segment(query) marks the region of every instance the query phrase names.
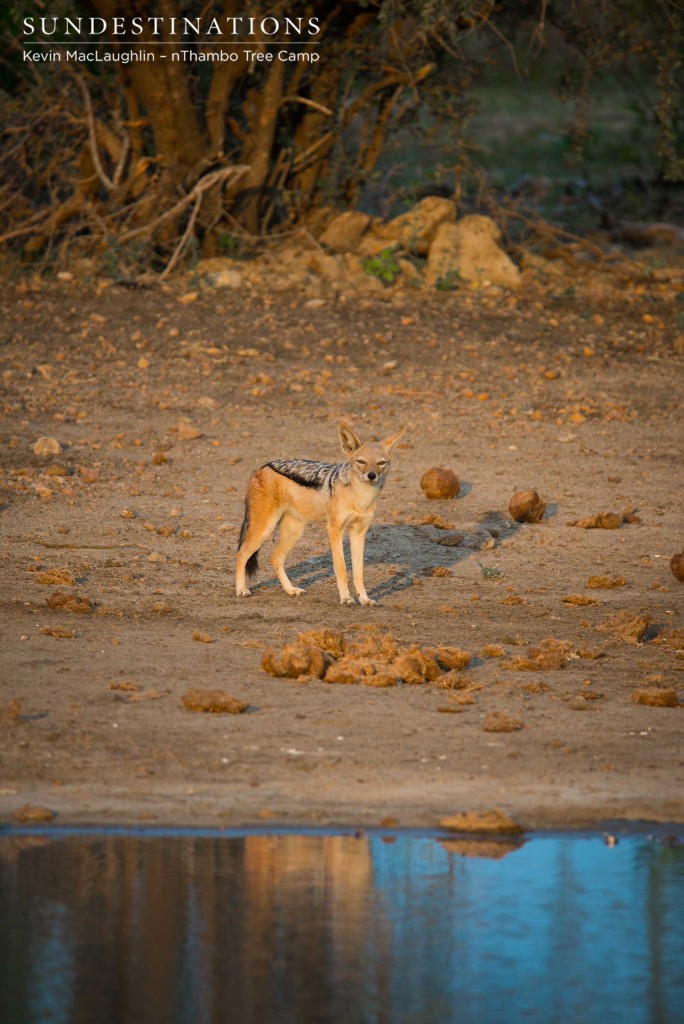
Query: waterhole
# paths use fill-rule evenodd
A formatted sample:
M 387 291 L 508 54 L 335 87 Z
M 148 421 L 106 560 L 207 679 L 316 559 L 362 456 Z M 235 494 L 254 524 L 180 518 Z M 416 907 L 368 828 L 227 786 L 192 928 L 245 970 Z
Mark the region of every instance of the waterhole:
M 0 1003 L 5 1024 L 272 1024 L 433 1024 L 529 1024 L 652 1024 L 684 1021 L 684 846 L 681 829 L 621 833 L 619 828 L 591 834 L 539 834 L 510 840 L 409 832 L 345 832 L 112 830 L 105 832 L 57 829 L 0 832 Z

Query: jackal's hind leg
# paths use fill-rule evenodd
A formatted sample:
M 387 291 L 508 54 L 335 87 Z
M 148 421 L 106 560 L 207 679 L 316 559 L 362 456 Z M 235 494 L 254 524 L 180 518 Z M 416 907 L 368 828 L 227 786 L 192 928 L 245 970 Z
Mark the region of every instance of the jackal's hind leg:
M 281 521 L 278 541 L 271 557 L 271 564 L 278 579 L 286 593 L 292 596 L 298 596 L 304 593 L 304 589 L 294 586 L 287 575 L 284 566 L 287 556 L 304 532 L 306 523 L 289 513 L 285 513 Z
M 246 584 L 246 576 L 249 561 L 274 532 L 280 518 L 281 512 L 279 511 L 266 520 L 256 521 L 252 515 L 248 528 L 236 557 L 236 594 L 240 597 L 250 597 L 251 593 Z

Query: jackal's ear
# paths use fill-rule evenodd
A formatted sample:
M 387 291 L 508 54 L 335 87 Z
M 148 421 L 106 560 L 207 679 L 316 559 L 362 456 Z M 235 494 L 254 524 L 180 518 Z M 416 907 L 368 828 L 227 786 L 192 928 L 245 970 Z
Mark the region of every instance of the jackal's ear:
M 388 451 L 391 451 L 392 447 L 403 437 L 407 427 L 402 427 L 399 431 L 387 438 L 380 441 L 381 447 Z
M 340 422 L 338 429 L 339 438 L 343 452 L 347 455 L 350 455 L 362 446 L 362 442 L 345 423 Z

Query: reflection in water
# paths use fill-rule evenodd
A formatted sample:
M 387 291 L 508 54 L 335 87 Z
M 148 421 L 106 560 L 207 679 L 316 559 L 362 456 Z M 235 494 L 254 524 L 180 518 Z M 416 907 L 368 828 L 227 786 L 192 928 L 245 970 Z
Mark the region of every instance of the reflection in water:
M 413 835 L 259 835 L 24 835 L 0 834 L 0 1007 L 8 1024 L 129 1024 L 257 1024 L 371 1024 L 485 1024 L 501 1022 L 660 1024 L 684 1019 L 684 847 L 630 836 L 611 849 L 598 837 L 544 836 L 519 845 Z

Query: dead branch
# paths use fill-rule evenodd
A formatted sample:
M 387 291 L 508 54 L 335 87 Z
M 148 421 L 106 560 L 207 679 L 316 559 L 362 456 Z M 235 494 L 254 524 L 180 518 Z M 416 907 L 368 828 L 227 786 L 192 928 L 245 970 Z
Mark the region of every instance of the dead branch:
M 196 220 L 200 210 L 204 193 L 201 191 L 196 195 L 194 206 L 185 229 L 166 267 L 159 276 L 159 280 L 164 280 L 171 272 L 179 260 L 192 234 Z
M 98 149 L 95 121 L 93 110 L 91 97 L 84 79 L 82 75 L 78 75 L 77 80 L 83 97 L 87 123 L 89 144 L 94 167 L 99 179 L 108 192 L 112 192 L 115 187 L 115 183 L 106 173 L 101 162 Z
M 236 165 L 211 172 L 200 179 L 195 185 L 191 191 L 170 208 L 152 221 L 147 222 L 139 227 L 124 233 L 118 240 L 122 243 L 145 234 L 151 234 L 163 224 L 172 219 L 179 216 L 197 197 L 207 190 L 230 180 L 235 180 L 247 173 L 250 169 L 249 165 Z

